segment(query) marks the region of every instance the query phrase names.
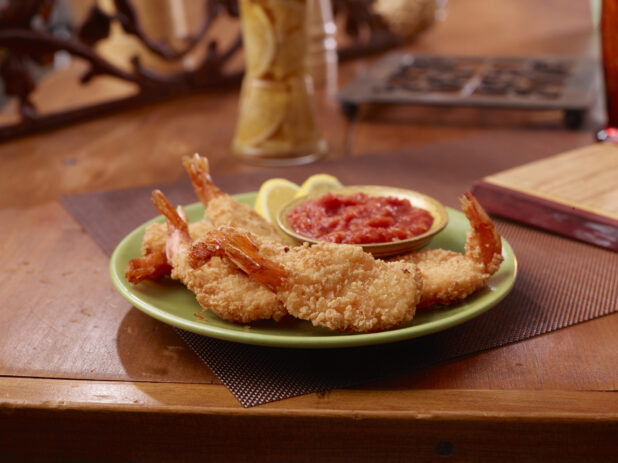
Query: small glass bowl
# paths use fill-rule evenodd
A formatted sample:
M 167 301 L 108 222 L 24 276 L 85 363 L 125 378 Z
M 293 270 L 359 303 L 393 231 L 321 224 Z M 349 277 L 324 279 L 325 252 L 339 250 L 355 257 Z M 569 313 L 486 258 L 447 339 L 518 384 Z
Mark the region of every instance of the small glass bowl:
M 371 196 L 389 196 L 408 200 L 412 206 L 426 210 L 431 214 L 434 220 L 429 230 L 422 234 L 411 238 L 396 241 L 377 243 L 359 244 L 363 249 L 376 257 L 391 257 L 397 255 L 419 250 L 428 245 L 436 234 L 446 227 L 448 223 L 448 215 L 445 208 L 440 202 L 433 198 L 415 191 L 387 186 L 361 185 L 357 186 L 348 186 L 327 191 L 330 193 L 347 196 L 361 192 Z M 303 203 L 321 196 L 326 192 L 318 193 L 297 198 L 283 206 L 277 215 L 277 224 L 284 233 L 299 244 L 305 242 L 314 244 L 320 242 L 319 240 L 299 234 L 290 225 L 287 218 L 288 213 Z

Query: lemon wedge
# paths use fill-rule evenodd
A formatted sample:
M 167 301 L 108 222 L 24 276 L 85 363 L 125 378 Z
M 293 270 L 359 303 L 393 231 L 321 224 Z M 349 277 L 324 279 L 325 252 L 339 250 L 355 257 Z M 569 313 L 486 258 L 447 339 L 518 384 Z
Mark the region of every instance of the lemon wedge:
M 276 216 L 281 207 L 294 198 L 299 189 L 298 185 L 286 179 L 280 178 L 274 178 L 268 180 L 262 184 L 257 194 L 254 209 L 259 214 L 271 224 L 276 224 Z
M 243 45 L 246 56 L 248 74 L 255 77 L 260 77 L 268 71 L 276 54 L 276 39 L 274 29 L 268 14 L 260 4 L 247 0 L 243 0 L 240 4 L 241 13 L 243 17 L 241 24 L 243 35 Z
M 335 177 L 328 174 L 316 174 L 307 178 L 295 195 L 295 197 L 299 197 L 311 194 L 319 195 L 333 189 L 342 187 L 344 185 Z
M 289 93 L 287 85 L 265 81 L 255 80 L 250 82 L 243 82 L 241 90 L 241 99 L 239 115 L 234 142 L 242 146 L 254 146 L 269 138 L 278 130 L 285 118 L 288 109 Z
M 307 2 L 301 2 L 293 0 L 269 0 L 268 7 L 272 15 L 275 35 L 276 39 L 276 52 L 271 65 L 269 69 L 276 79 L 282 79 L 298 73 L 303 74 L 301 71 L 304 66 L 304 60 L 297 58 L 303 56 L 307 45 L 307 31 L 305 25 Z

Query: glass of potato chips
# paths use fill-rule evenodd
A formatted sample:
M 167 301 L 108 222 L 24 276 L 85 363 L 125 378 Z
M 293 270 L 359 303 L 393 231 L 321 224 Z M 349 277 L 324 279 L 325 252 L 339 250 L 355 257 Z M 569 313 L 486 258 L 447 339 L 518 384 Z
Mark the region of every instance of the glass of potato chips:
M 239 158 L 262 164 L 280 165 L 310 162 L 326 153 L 326 144 L 318 127 L 312 80 L 307 72 L 305 61 L 307 46 L 307 3 L 313 0 L 240 0 L 241 23 L 246 63 L 246 72 L 241 88 L 238 120 L 232 149 Z

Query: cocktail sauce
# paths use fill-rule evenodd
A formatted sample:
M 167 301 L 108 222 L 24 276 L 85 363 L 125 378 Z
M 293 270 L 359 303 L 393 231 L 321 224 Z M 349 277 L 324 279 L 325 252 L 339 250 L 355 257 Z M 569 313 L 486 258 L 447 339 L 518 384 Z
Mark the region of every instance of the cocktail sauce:
M 320 197 L 303 203 L 291 211 L 287 216 L 290 225 L 298 234 L 323 241 L 353 244 L 365 244 L 397 241 L 420 235 L 427 231 L 433 223 L 433 218 L 428 211 L 412 206 L 408 200 L 390 196 L 372 196 L 362 193 L 358 193 L 347 196 L 327 193 Z

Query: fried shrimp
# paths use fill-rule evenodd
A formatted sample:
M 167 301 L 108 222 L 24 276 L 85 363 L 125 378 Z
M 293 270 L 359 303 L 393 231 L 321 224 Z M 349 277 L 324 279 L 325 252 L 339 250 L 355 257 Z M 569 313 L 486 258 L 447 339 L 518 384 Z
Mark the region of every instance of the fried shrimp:
M 184 157 L 183 164 L 189 175 L 195 192 L 205 207 L 204 218 L 212 223 L 215 227 L 222 226 L 228 226 L 248 230 L 254 234 L 279 243 L 285 243 L 285 241 L 274 226 L 268 222 L 250 207 L 237 201 L 221 190 L 214 184 L 210 175 L 208 159 L 196 153 L 190 158 Z
M 237 323 L 246 323 L 261 319 L 270 319 L 279 320 L 287 313 L 284 307 L 270 290 L 250 278 L 227 259 L 218 257 L 210 259 L 208 263 L 197 269 L 192 268 L 189 263 L 189 252 L 192 246 L 192 241 L 187 224 L 179 212 L 175 210 L 160 191 L 155 190 L 152 195 L 152 200 L 158 210 L 167 218 L 166 257 L 172 268 L 171 277 L 180 281 L 195 294 L 198 302 L 203 308 L 213 312 L 225 320 Z
M 171 270 L 171 266 L 167 261 L 165 253 L 157 252 L 151 252 L 153 253 L 146 254 L 142 257 L 131 259 L 125 272 L 125 276 L 128 281 L 134 284 L 137 284 L 146 279 L 157 279 L 170 274 Z
M 470 224 L 471 228 L 467 236 L 464 254 L 442 249 L 429 249 L 421 252 L 408 254 L 393 260 L 404 262 L 412 262 L 418 266 L 423 280 L 422 296 L 418 308 L 426 307 L 436 304 L 447 305 L 463 299 L 478 290 L 486 286 L 490 278 L 499 268 L 503 260 L 501 238 L 490 218 L 478 202 L 471 194 L 467 193 L 460 198 L 462 209 Z
M 146 229 L 142 242 L 141 251 L 142 257 L 131 259 L 125 272 L 125 276 L 130 283 L 137 284 L 146 279 L 156 279 L 170 275 L 171 270 L 171 266 L 167 260 L 165 249 L 167 237 L 167 225 L 164 223 L 152 223 Z M 214 227 L 208 222 L 204 221 L 199 221 L 188 224 L 191 239 L 196 239 L 204 235 Z
M 226 225 L 247 229 L 259 236 L 281 243 L 286 242 L 273 226 L 267 222 L 250 207 L 239 202 L 225 193 L 213 183 L 209 170 L 209 166 L 207 158 L 199 156 L 196 152 L 192 158 L 184 157 L 182 163 L 190 177 L 195 193 L 204 206 L 204 220 L 199 221 L 189 224 L 190 235 L 194 239 L 199 238 L 217 226 Z M 153 223 L 147 227 L 142 243 L 142 256 L 131 260 L 125 272 L 125 276 L 131 283 L 136 284 L 146 279 L 156 279 L 170 274 L 171 266 L 165 256 L 165 246 L 167 235 L 167 224 Z
M 254 236 L 243 230 L 226 227 L 220 227 L 193 245 L 191 252 L 191 265 L 197 267 L 209 262 L 217 256 L 227 258 L 253 279 L 274 292 L 290 314 L 298 318 L 311 321 L 313 325 L 320 326 L 343 332 L 373 332 L 392 329 L 413 319 L 416 306 L 420 299 L 422 280 L 415 264 L 400 262 L 388 262 L 376 260 L 359 246 L 328 243 L 320 243 L 312 246 L 304 245 L 292 248 L 264 241 L 260 243 Z

